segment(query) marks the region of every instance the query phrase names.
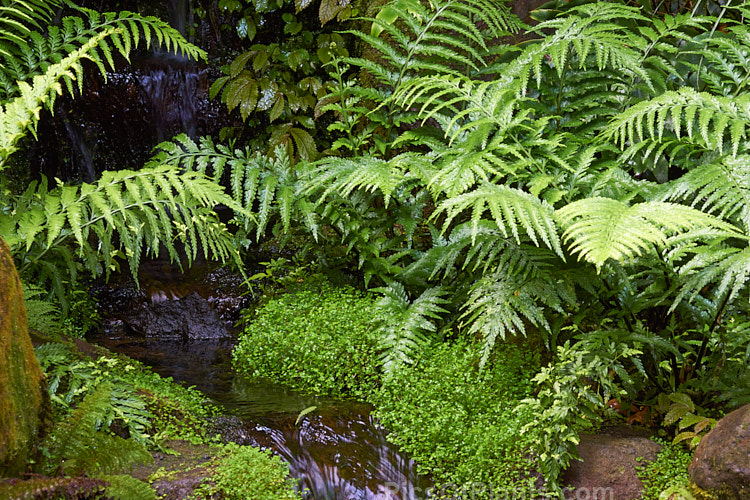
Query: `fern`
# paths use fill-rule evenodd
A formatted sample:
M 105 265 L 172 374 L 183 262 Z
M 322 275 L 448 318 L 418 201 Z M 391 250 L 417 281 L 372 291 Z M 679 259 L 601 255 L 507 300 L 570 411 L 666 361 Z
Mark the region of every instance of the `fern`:
M 468 1 L 462 0 L 433 1 L 428 6 L 416 0 L 395 0 L 384 7 L 372 21 L 372 29 L 370 34 L 353 31 L 348 32 L 359 37 L 366 43 L 377 49 L 385 60 L 385 64 L 380 65 L 360 59 L 350 60 L 372 72 L 383 83 L 395 88 L 418 73 L 426 71 L 456 74 L 461 74 L 456 65 L 477 70 L 484 64 L 483 53 L 487 51 L 486 38 L 498 38 L 509 32 L 519 31 L 520 25 L 517 20 L 510 16 L 505 6 L 491 0 Z M 479 21 L 486 25 L 489 37 L 482 33 L 477 27 Z M 385 32 L 395 43 L 391 44 L 382 37 Z
M 548 30 L 552 31 L 552 35 L 543 37 L 539 43 L 532 44 L 510 63 L 507 72 L 520 81 L 520 94 L 526 91 L 531 76 L 535 78 L 537 86 L 542 85 L 543 65 L 550 64 L 561 79 L 573 54 L 576 54 L 578 63 L 581 69 L 591 66 L 600 70 L 610 67 L 617 68 L 646 82 L 650 82 L 650 77 L 641 64 L 641 55 L 637 49 L 638 39 L 630 36 L 628 25 L 634 21 L 646 21 L 637 8 L 606 2 L 595 2 L 572 8 L 562 17 L 540 23 L 533 30 L 540 34 Z
M 68 419 L 56 426 L 48 440 L 50 457 L 48 467 L 52 471 L 58 468 L 68 474 L 73 474 L 83 472 L 103 474 L 115 473 L 125 469 L 135 462 L 149 462 L 152 458 L 144 445 L 132 440 L 128 440 L 109 434 L 101 428 L 108 409 L 112 390 L 111 384 L 102 384 L 93 392 L 86 396 L 80 404 L 71 414 Z
M 731 98 L 696 91 L 688 87 L 684 87 L 679 90 L 667 92 L 656 98 L 632 106 L 614 119 L 602 137 L 618 143 L 622 147 L 629 143 L 633 144 L 649 139 L 660 141 L 669 133 L 678 138 L 686 137 L 710 149 L 717 149 L 723 152 L 727 142 L 731 147 L 732 156 L 736 156 L 741 145 L 747 134 L 747 128 L 750 123 L 750 95 L 746 94 Z
M 678 232 L 708 227 L 713 227 L 724 231 L 726 235 L 740 236 L 740 232 L 734 226 L 701 211 L 681 205 L 662 202 L 647 202 L 630 205 L 624 202 L 607 198 L 593 197 L 570 203 L 556 212 L 556 216 L 564 230 L 562 240 L 569 244 L 571 252 L 580 254 L 581 258 L 593 264 L 599 270 L 609 258 L 619 261 L 631 259 L 654 248 L 661 249 L 666 247 L 669 235 Z
M 500 263 L 496 272 L 484 275 L 473 285 L 463 306 L 464 312 L 463 316 L 470 325 L 469 333 L 481 335 L 483 342 L 480 366 L 484 366 L 487 362 L 498 338 L 504 339 L 509 335 L 526 335 L 526 321 L 542 330 L 548 331 L 550 327 L 545 315 L 545 306 L 559 314 L 563 313 L 563 305 L 570 306 L 575 303 L 575 298 L 565 284 L 553 276 L 548 270 L 524 276 L 513 269 L 515 262 Z
M 316 218 L 312 211 L 312 206 L 296 196 L 298 185 L 298 174 L 291 164 L 290 159 L 283 147 L 277 147 L 273 159 L 259 153 L 251 153 L 249 149 L 235 149 L 222 145 L 215 145 L 210 137 L 202 137 L 198 144 L 182 133 L 170 142 L 161 143 L 158 147 L 161 151 L 146 165 L 157 165 L 162 163 L 200 172 L 209 176 L 217 183 L 227 178 L 234 206 L 244 209 L 235 213 L 235 221 L 248 232 L 255 228 L 255 241 L 260 240 L 275 217 L 279 216 L 283 231 L 290 231 L 293 218 L 297 220 L 301 216 L 304 224 L 317 236 Z
M 200 252 L 207 258 L 238 262 L 238 253 L 232 244 L 232 237 L 213 211 L 217 203 L 232 207 L 242 212 L 218 185 L 197 172 L 180 172 L 171 166 L 160 166 L 137 171 L 105 172 L 96 184 L 84 184 L 80 187 L 63 185 L 49 190 L 44 179 L 40 184 L 32 183 L 26 191 L 13 199 L 14 212 L 0 214 L 0 233 L 11 247 L 19 262 L 19 271 L 26 276 L 35 276 L 40 283 L 51 281 L 61 303 L 65 304 L 65 283 L 74 281 L 79 271 L 78 257 L 82 257 L 87 270 L 94 275 L 109 275 L 117 266 L 117 257 L 125 258 L 134 277 L 143 254 L 158 255 L 163 245 L 171 259 L 179 261 L 179 252 L 183 252 L 190 264 Z M 97 244 L 91 244 L 95 236 Z
M 410 364 L 418 351 L 430 342 L 428 335 L 436 331 L 436 327 L 432 320 L 440 318 L 440 314 L 448 312 L 440 305 L 450 303 L 444 297 L 449 291 L 441 287 L 433 287 L 426 290 L 418 297 L 411 302 L 404 288 L 399 282 L 393 282 L 387 287 L 374 289 L 374 291 L 383 293 L 383 297 L 377 304 L 383 314 L 378 330 L 379 339 L 378 346 L 382 350 L 381 359 L 383 369 L 386 374 L 391 374 L 403 364 Z
M 131 476 L 125 475 L 103 475 L 98 478 L 109 483 L 105 491 L 106 496 L 115 500 L 156 500 L 157 496 L 152 487 L 148 484 Z
M 561 249 L 552 207 L 548 204 L 531 195 L 520 190 L 502 185 L 484 184 L 471 192 L 445 200 L 438 206 L 433 218 L 445 213 L 447 217 L 442 227 L 447 228 L 453 219 L 466 210 L 471 210 L 471 220 L 475 234 L 484 213 L 488 211 L 504 237 L 512 236 L 520 244 L 522 231 L 536 245 L 544 244 L 562 256 Z
M 0 46 L 0 54 L 6 62 L 0 68 L 0 101 L 17 96 L 18 89 L 12 82 L 26 80 L 45 71 L 47 66 L 60 60 L 68 54 L 86 45 L 91 39 L 96 38 L 102 33 L 109 33 L 106 37 L 99 40 L 87 53 L 87 58 L 95 64 L 105 79 L 107 67 L 114 69 L 114 55 L 118 54 L 128 60 L 131 52 L 142 44 L 148 49 L 154 42 L 168 51 L 174 51 L 192 59 L 205 58 L 205 52 L 188 42 L 170 24 L 153 17 L 146 17 L 126 11 L 118 13 L 111 12 L 103 13 L 75 6 L 84 17 L 68 16 L 63 18 L 58 25 L 52 24 L 52 10 L 63 2 L 47 1 L 34 5 L 16 2 L 17 6 L 8 10 L 16 13 L 17 19 L 5 29 L 0 24 L 0 44 L 4 37 L 8 42 Z M 71 79 L 64 78 L 68 88 L 72 94 Z
M 750 231 L 750 187 L 748 183 L 750 178 L 750 156 L 743 155 L 736 158 L 721 158 L 716 161 L 697 166 L 675 180 L 666 185 L 661 196 L 662 200 L 679 201 L 684 202 L 693 207 L 697 207 L 703 212 L 714 214 L 724 220 L 741 222 L 745 232 Z
M 40 298 L 48 295 L 48 291 L 38 286 L 22 282 L 24 302 L 27 313 L 28 324 L 29 328 L 48 333 L 56 331 L 60 329 L 60 312 L 58 307 L 51 302 Z

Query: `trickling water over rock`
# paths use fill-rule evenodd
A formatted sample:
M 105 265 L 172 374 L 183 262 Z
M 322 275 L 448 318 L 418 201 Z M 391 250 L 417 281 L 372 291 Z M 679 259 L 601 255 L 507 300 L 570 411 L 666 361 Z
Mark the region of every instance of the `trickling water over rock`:
M 17 475 L 23 470 L 32 446 L 42 431 L 44 416 L 48 408 L 47 392 L 43 387 L 43 376 L 35 355 L 28 332 L 26 312 L 23 300 L 20 281 L 6 243 L 0 238 L 0 477 Z

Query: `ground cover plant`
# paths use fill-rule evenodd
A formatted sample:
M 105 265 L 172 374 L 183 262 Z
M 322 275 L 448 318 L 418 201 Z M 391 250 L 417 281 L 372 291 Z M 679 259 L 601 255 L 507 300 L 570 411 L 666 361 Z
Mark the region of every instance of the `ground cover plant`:
M 349 288 L 334 287 L 324 280 L 272 300 L 247 319 L 247 324 L 233 352 L 233 364 L 238 373 L 257 378 L 268 378 L 307 392 L 345 396 L 363 395 L 379 385 L 378 355 L 375 330 L 378 317 L 373 298 Z

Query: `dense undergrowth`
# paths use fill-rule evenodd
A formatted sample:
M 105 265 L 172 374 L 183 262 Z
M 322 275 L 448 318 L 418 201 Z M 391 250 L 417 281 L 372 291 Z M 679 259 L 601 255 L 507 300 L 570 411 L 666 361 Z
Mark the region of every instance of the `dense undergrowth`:
M 271 454 L 252 447 L 221 443 L 221 438 L 211 433 L 211 422 L 221 410 L 196 389 L 184 387 L 155 373 L 139 362 L 95 347 L 88 355 L 82 354 L 70 340 L 53 336 L 57 340 L 41 344 L 35 350 L 48 382 L 52 408 L 52 431 L 38 447 L 37 458 L 27 466 L 31 479 L 0 482 L 0 498 L 107 498 L 127 500 L 157 499 L 150 485 L 129 475 L 133 465 L 152 463 L 153 452 L 170 453 L 175 442 L 183 441 L 205 448 L 202 454 L 214 456 L 210 462 L 201 464 L 203 481 L 196 491 L 195 498 L 245 499 L 244 492 L 252 492 L 253 498 L 299 499 L 287 465 Z M 242 474 L 243 483 L 236 482 L 235 474 Z
M 54 185 L 41 177 L 21 192 L 0 182 L 0 235 L 9 242 L 24 279 L 50 291 L 65 315 L 81 276 L 107 276 L 124 262 L 135 275 L 141 258 L 165 251 L 175 260 L 183 250 L 189 262 L 200 253 L 242 267 L 243 251 L 266 240 L 306 242 L 294 249 L 310 268 L 356 272 L 377 299 L 327 287 L 320 298 L 299 291 L 296 299 L 273 300 L 256 319 L 289 322 L 296 345 L 274 324 L 247 330 L 279 365 L 264 364 L 249 339 L 237 349 L 237 367 L 323 392 L 379 393 L 382 414 L 400 440 L 443 480 L 502 477 L 484 469 L 482 459 L 522 442 L 551 490 L 560 493 L 559 476 L 574 457 L 579 432 L 597 425 L 609 404 L 648 409 L 636 418 L 668 430 L 677 442 L 695 446 L 714 423 L 715 414 L 750 401 L 748 297 L 750 214 L 747 179 L 750 162 L 750 33 L 745 22 L 750 10 L 744 2 L 658 3 L 554 1 L 534 14 L 539 24 L 527 27 L 497 0 L 393 0 L 335 35 L 304 27 L 310 2 L 220 1 L 243 15 L 235 28 L 250 40 L 275 18 L 283 41 L 257 45 L 238 55 L 212 90 L 251 123 L 268 125 L 269 141 L 181 136 L 162 144 L 151 161 L 139 172 L 108 172 L 93 184 Z M 102 15 L 88 10 L 70 11 L 56 23 L 58 0 L 34 0 L 6 10 L 17 21 L 0 27 L 3 64 L 0 73 L 0 172 L 6 171 L 23 135 L 34 132 L 42 107 L 53 108 L 55 95 L 83 84 L 82 60 L 92 60 L 104 74 L 115 52 L 127 58 L 137 44 L 155 39 L 196 59 L 204 54 L 160 21 L 127 13 Z M 423 435 L 408 422 L 431 429 L 416 413 L 394 416 L 398 401 L 417 397 L 397 390 L 418 383 L 433 361 L 453 357 L 456 361 L 434 373 L 461 386 L 468 377 L 485 390 L 464 394 L 488 415 L 467 423 L 466 432 L 479 432 L 472 426 L 520 426 L 518 442 L 484 440 L 473 466 L 451 465 L 441 443 L 459 439 L 450 433 Z M 541 362 L 535 375 L 513 355 L 510 339 L 533 336 Z M 355 15 L 356 6 L 324 0 L 318 3 L 320 26 Z M 520 370 L 517 391 L 495 392 L 506 371 Z M 92 408 L 112 399 L 116 389 L 104 386 L 86 396 Z M 510 418 L 480 393 L 492 394 L 518 409 Z M 232 221 L 220 221 L 213 210 L 219 203 L 233 210 Z M 291 314 L 296 310 L 322 325 L 313 331 Z M 335 326 L 355 341 L 336 340 L 322 324 Z M 440 383 L 423 390 L 449 400 Z M 31 53 L 22 41 L 29 38 L 37 50 Z

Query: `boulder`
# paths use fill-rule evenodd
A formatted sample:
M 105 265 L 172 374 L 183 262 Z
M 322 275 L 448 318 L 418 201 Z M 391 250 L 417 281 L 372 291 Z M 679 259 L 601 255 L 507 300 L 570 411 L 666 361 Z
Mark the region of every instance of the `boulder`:
M 619 426 L 602 430 L 596 434 L 582 434 L 577 448 L 581 461 L 573 461 L 563 477 L 563 484 L 568 485 L 564 490 L 565 498 L 570 499 L 603 500 L 628 500 L 640 498 L 643 486 L 636 472 L 636 468 L 645 462 L 655 460 L 662 446 L 648 438 L 649 432 L 630 426 Z
M 28 332 L 26 312 L 23 300 L 21 284 L 7 244 L 0 238 L 0 477 L 17 475 L 25 467 L 29 454 L 43 429 L 44 416 L 49 407 L 42 372 L 37 361 Z
M 183 297 L 160 301 L 132 311 L 123 319 L 127 326 L 134 332 L 150 337 L 157 337 L 163 339 L 218 339 L 231 337 L 225 324 L 208 301 L 194 291 Z
M 698 487 L 713 492 L 719 499 L 731 499 L 750 500 L 750 403 L 730 413 L 718 421 L 716 425 L 701 441 L 696 449 L 694 456 L 689 468 L 690 477 Z

